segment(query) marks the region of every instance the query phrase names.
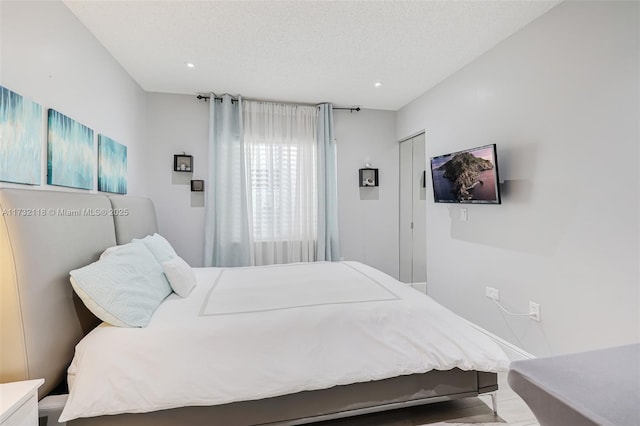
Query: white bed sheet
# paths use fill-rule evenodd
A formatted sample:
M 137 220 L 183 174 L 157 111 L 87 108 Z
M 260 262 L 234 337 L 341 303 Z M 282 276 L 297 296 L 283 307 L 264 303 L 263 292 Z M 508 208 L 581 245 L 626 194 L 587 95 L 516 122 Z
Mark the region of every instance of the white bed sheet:
M 120 328 L 102 324 L 80 342 L 68 372 L 70 394 L 60 420 L 124 413 L 139 413 L 186 406 L 204 406 L 259 399 L 359 382 L 377 380 L 403 375 L 455 368 L 493 372 L 506 370 L 509 362 L 503 351 L 486 336 L 474 329 L 464 320 L 427 297 L 381 272 L 357 262 L 324 263 L 231 269 L 213 268 L 194 268 L 199 284 L 186 299 L 171 295 L 159 306 L 147 328 Z M 341 269 L 358 282 L 342 295 L 339 286 L 326 285 L 319 303 L 310 303 L 308 292 L 322 283 L 317 278 L 339 273 Z M 263 288 L 291 289 L 297 284 L 289 279 L 294 274 L 315 281 L 312 286 L 302 284 L 307 291 L 282 291 L 276 296 L 269 291 L 268 304 L 261 298 L 254 298 L 245 306 L 238 305 L 239 295 L 251 294 L 252 288 L 264 295 Z M 231 270 L 236 277 L 238 291 L 225 277 Z M 355 299 L 351 291 L 357 287 L 363 290 L 361 300 Z
M 356 303 L 364 303 L 376 301 L 389 301 L 399 299 L 396 295 L 384 286 L 347 262 L 320 262 L 303 264 L 299 263 L 286 265 L 249 268 L 229 268 L 222 270 L 206 298 L 201 310 L 201 315 L 213 315 L 236 314 L 331 304 Z

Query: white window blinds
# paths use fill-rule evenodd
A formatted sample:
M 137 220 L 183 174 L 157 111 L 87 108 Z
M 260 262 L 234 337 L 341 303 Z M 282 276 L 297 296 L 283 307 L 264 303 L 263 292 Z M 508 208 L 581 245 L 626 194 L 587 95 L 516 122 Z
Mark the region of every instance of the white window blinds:
M 317 201 L 317 111 L 316 107 L 248 101 L 244 103 L 243 113 L 245 145 L 249 189 L 250 213 L 256 265 L 315 260 L 318 206 Z

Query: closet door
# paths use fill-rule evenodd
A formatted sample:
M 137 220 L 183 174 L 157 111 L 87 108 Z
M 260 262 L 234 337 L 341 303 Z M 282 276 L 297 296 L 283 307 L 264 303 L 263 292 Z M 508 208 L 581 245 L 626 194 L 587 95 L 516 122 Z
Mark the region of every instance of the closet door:
M 423 186 L 424 182 L 423 175 L 426 169 L 425 146 L 425 136 L 422 134 L 400 143 L 400 245 L 400 256 L 399 275 L 400 281 L 407 283 L 417 283 L 426 282 L 426 190 Z
M 400 176 L 399 180 L 400 206 L 399 212 L 400 218 L 400 226 L 399 259 L 400 263 L 399 268 L 399 281 L 406 283 L 412 283 L 412 277 L 413 246 L 412 227 L 412 222 L 413 198 L 412 194 L 413 154 L 412 139 L 400 143 Z

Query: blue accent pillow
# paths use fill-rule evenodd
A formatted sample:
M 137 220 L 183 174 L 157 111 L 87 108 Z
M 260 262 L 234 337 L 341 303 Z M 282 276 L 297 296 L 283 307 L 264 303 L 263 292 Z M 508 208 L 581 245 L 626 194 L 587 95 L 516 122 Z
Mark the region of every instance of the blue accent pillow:
M 70 271 L 72 287 L 90 311 L 104 322 L 123 327 L 146 327 L 150 321 L 154 312 L 160 304 L 172 291 L 170 286 L 165 277 L 161 266 L 147 247 L 142 242 L 133 242 L 119 247 L 116 251 L 100 260 L 82 268 Z

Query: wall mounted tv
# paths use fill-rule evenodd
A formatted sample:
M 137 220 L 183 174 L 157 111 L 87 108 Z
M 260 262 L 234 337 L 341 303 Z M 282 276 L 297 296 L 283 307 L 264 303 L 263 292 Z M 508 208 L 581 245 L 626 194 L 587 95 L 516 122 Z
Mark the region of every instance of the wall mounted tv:
M 430 160 L 435 203 L 466 203 L 489 204 L 501 204 L 500 196 L 496 144 L 492 144 L 434 157 Z

